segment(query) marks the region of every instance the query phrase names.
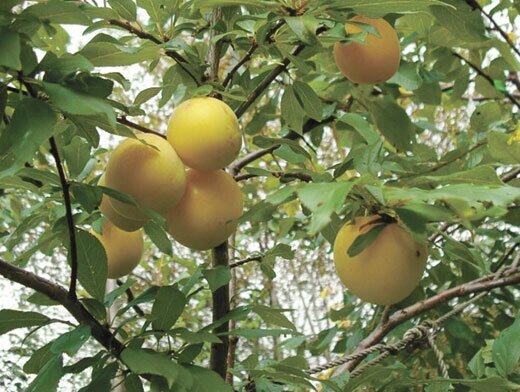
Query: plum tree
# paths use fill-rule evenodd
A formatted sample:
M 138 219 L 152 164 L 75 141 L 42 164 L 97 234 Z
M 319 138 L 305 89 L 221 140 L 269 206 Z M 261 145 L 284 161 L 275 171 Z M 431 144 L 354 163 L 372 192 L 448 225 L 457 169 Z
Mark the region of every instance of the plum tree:
M 184 102 L 175 109 L 169 121 L 168 128 L 168 140 L 186 165 L 192 168 L 200 170 L 215 170 L 222 169 L 234 160 L 238 154 L 241 147 L 242 141 L 238 120 L 232 109 L 226 103 L 211 97 L 200 97 L 190 99 Z
M 187 186 L 186 191 L 182 199 L 167 215 L 168 230 L 175 240 L 184 245 L 193 249 L 200 250 L 210 249 L 224 242 L 236 228 L 237 220 L 242 215 L 243 204 L 241 191 L 234 179 L 228 174 L 222 170 L 214 171 L 199 171 L 191 169 L 187 173 Z
M 109 220 L 105 220 L 102 229 L 102 235 L 93 231 L 91 232 L 101 243 L 105 249 L 107 258 L 108 272 L 108 278 L 115 279 L 129 274 L 140 262 L 143 252 L 143 235 L 141 230 L 130 232 L 124 231 L 112 224 Z
M 343 226 L 338 233 L 334 245 L 334 261 L 337 273 L 345 286 L 355 295 L 365 301 L 381 305 L 387 305 L 396 303 L 407 297 L 418 284 L 423 274 L 428 256 L 428 246 L 416 242 L 408 232 L 396 223 L 387 224 L 372 242 L 358 254 L 352 257 L 348 253 L 349 248 L 359 236 L 368 232 L 378 225 L 385 224 L 379 215 L 356 218 L 354 224 L 348 223 Z
M 184 166 L 176 152 L 166 140 L 154 134 L 144 134 L 135 139 L 127 139 L 113 150 L 106 168 L 106 186 L 130 195 L 141 205 L 159 213 L 164 214 L 180 201 L 186 186 L 186 180 Z M 136 207 L 112 198 L 110 202 L 112 207 L 121 215 L 136 220 L 144 220 L 148 217 Z
M 399 40 L 396 32 L 392 26 L 384 19 L 373 19 L 360 16 L 357 16 L 350 20 L 353 22 L 359 22 L 376 27 L 379 37 L 373 34 L 368 34 L 363 44 L 354 42 L 346 44 L 336 43 L 334 46 L 334 56 L 336 64 L 341 72 L 350 80 L 356 83 L 369 84 L 373 84 L 380 83 L 389 79 L 397 71 L 400 61 L 400 49 Z M 363 31 L 362 28 L 353 24 L 347 23 L 345 28 L 348 34 L 355 34 Z

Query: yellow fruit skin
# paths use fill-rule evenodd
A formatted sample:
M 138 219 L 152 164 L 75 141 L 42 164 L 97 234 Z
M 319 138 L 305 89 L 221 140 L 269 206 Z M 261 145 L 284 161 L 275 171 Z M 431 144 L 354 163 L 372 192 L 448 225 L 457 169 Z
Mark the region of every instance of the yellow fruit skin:
M 108 278 L 115 279 L 129 274 L 140 262 L 143 252 L 143 235 L 141 230 L 130 232 L 124 231 L 111 224 L 109 220 L 105 220 L 103 227 L 103 231 L 102 235 L 92 231 L 92 234 L 103 244 L 107 256 L 108 272 Z
M 353 82 L 363 84 L 374 84 L 383 82 L 391 78 L 393 74 L 397 71 L 400 61 L 400 49 L 399 40 L 396 32 L 390 24 L 383 19 L 374 19 L 356 16 L 351 21 L 365 23 L 374 26 L 378 31 L 380 38 L 372 34 L 368 34 L 363 44 L 353 42 L 346 44 L 336 43 L 334 46 L 334 56 L 336 64 L 343 75 Z M 357 26 L 347 24 L 346 29 L 348 33 L 357 33 L 363 30 Z
M 353 257 L 348 256 L 347 251 L 356 238 L 376 225 L 370 223 L 381 218 L 378 216 L 356 218 L 355 224 L 346 223 L 338 233 L 334 245 L 334 259 L 336 271 L 344 285 L 348 288 L 350 292 L 365 301 L 380 305 L 389 305 L 399 302 L 408 296 L 418 284 L 424 272 L 428 255 L 428 250 L 427 246 L 417 243 L 408 232 L 395 223 L 387 225 L 373 242 L 359 254 Z
M 135 219 L 131 217 L 126 216 L 117 211 L 114 207 L 112 203 L 113 199 L 105 194 L 103 194 L 101 203 L 99 207 L 104 216 L 114 225 L 123 230 L 129 232 L 135 231 L 139 229 L 144 226 L 149 219 Z M 102 186 L 106 186 L 105 179 L 105 174 L 99 179 L 98 185 Z M 133 216 L 137 216 L 139 212 L 136 207 Z
M 167 136 L 169 141 L 186 165 L 197 170 L 214 170 L 223 169 L 236 158 L 240 150 L 242 142 L 239 124 L 236 116 L 230 107 L 222 101 L 209 97 L 202 97 L 187 100 L 177 107 L 169 120 Z
M 197 171 L 192 169 L 187 172 L 187 188 L 183 198 L 167 215 L 168 230 L 172 237 L 180 243 L 190 248 L 198 250 L 206 250 L 221 244 L 232 234 L 236 227 L 238 218 L 242 215 L 243 207 L 242 195 L 238 185 L 231 176 L 222 170 L 214 171 Z
M 142 134 L 137 137 L 141 140 L 133 139 L 128 139 L 121 143 L 112 153 L 106 168 L 106 186 L 116 190 L 133 196 L 138 203 L 159 213 L 164 214 L 177 204 L 184 194 L 186 182 L 184 165 L 173 148 L 165 139 L 153 134 Z M 135 207 L 131 205 L 112 198 L 111 205 L 121 215 L 136 220 L 146 220 L 147 216 Z

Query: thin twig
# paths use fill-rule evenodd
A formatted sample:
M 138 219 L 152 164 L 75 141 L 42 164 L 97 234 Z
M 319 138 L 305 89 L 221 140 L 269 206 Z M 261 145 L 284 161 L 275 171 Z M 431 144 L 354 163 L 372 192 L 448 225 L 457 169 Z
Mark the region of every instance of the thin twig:
M 137 130 L 141 132 L 146 133 L 153 134 L 161 137 L 162 138 L 166 138 L 166 136 L 160 133 L 149 128 L 143 126 L 139 124 L 133 122 L 127 119 L 126 116 L 118 116 L 117 118 L 117 122 L 121 124 Z
M 488 18 L 488 19 L 499 33 L 505 40 L 507 43 L 514 51 L 520 57 L 520 51 L 515 45 L 511 38 L 509 36 L 495 20 L 490 14 L 486 12 L 480 4 L 475 0 L 466 0 L 466 3 L 474 9 L 478 9 L 482 14 Z
M 230 264 L 229 263 L 229 268 L 232 269 L 243 265 L 254 261 L 261 261 L 263 257 L 259 256 L 252 256 L 254 257 L 249 257 L 235 262 Z
M 454 56 L 458 58 L 467 64 L 478 74 L 482 77 L 492 86 L 496 89 L 496 87 L 493 78 L 487 74 L 478 66 L 458 53 L 452 50 L 451 52 Z M 496 90 L 499 91 L 505 96 L 516 106 L 520 109 L 520 102 L 511 94 L 506 90 Z
M 235 114 L 240 118 L 247 110 L 264 92 L 276 77 L 286 70 L 291 61 L 289 57 L 286 57 L 251 91 L 244 102 L 235 110 Z M 291 56 L 296 56 L 302 52 L 306 45 L 302 43 L 296 46 L 291 53 Z M 327 30 L 323 25 L 316 30 L 316 36 Z
M 304 173 L 296 173 L 277 171 L 272 171 L 265 175 L 270 175 L 277 178 L 285 180 L 288 179 L 297 179 L 306 182 L 311 182 L 313 178 L 309 175 Z M 234 177 L 237 182 L 243 181 L 249 179 L 262 176 L 262 175 L 255 174 L 249 173 L 238 175 Z
M 49 138 L 50 146 L 50 151 L 54 158 L 60 179 L 66 211 L 66 216 L 68 228 L 70 244 L 70 253 L 71 271 L 69 291 L 69 297 L 73 300 L 77 299 L 76 290 L 78 267 L 78 261 L 76 237 L 76 230 L 74 222 L 71 199 L 69 191 L 69 184 L 66 177 L 56 143 L 54 137 Z
M 233 77 L 240 68 L 243 65 L 250 60 L 255 52 L 259 46 L 258 42 L 255 39 L 251 46 L 244 56 L 239 60 L 227 74 L 222 84 L 224 88 L 230 83 Z M 276 23 L 267 34 L 266 40 L 271 42 L 272 37 L 285 23 L 285 19 L 279 19 Z
M 125 291 L 125 293 L 127 297 L 127 302 L 129 303 L 135 299 L 134 295 L 131 289 L 129 288 L 128 287 Z M 143 317 L 145 314 L 143 310 L 136 304 L 137 305 L 133 305 L 132 307 L 138 316 Z M 123 285 L 123 283 L 122 281 L 118 279 L 116 282 L 119 286 Z

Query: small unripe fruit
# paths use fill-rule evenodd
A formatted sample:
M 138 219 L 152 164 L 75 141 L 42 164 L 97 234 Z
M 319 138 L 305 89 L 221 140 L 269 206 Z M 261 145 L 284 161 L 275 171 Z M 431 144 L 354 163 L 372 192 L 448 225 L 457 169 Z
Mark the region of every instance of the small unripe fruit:
M 209 97 L 201 97 L 187 100 L 177 107 L 170 118 L 168 126 L 168 140 L 186 165 L 197 170 L 216 170 L 224 168 L 236 158 L 240 150 L 242 142 L 238 120 L 232 109 L 225 103 L 217 99 Z
M 338 233 L 334 245 L 334 259 L 336 270 L 340 279 L 350 292 L 365 301 L 380 305 L 389 305 L 399 302 L 411 294 L 419 282 L 424 272 L 428 255 L 428 246 L 416 242 L 408 232 L 396 223 L 387 224 L 373 241 L 360 253 L 353 257 L 348 256 L 348 250 L 357 237 L 369 231 L 381 223 L 381 217 L 377 216 L 355 218 L 355 224 L 346 223 Z
M 383 82 L 391 78 L 398 69 L 400 61 L 400 49 L 399 40 L 396 32 L 392 26 L 383 19 L 373 19 L 359 16 L 355 16 L 352 21 L 368 24 L 376 28 L 380 37 L 370 34 L 367 35 L 364 43 L 359 43 L 353 42 L 346 44 L 336 43 L 334 46 L 334 56 L 336 64 L 343 75 L 353 82 L 363 84 L 374 84 Z M 347 33 L 354 34 L 363 31 L 360 27 L 347 23 L 346 27 Z
M 165 139 L 153 134 L 140 134 L 137 139 L 128 139 L 122 142 L 112 153 L 106 168 L 106 186 L 131 196 L 141 205 L 162 214 L 166 213 L 181 199 L 185 189 L 186 182 L 184 165 L 173 148 Z M 113 208 L 121 215 L 136 220 L 145 220 L 149 217 L 136 207 L 112 198 L 110 201 Z
M 106 252 L 108 269 L 108 278 L 115 279 L 129 274 L 140 262 L 143 252 L 143 235 L 141 230 L 130 232 L 124 231 L 113 225 L 107 220 L 104 221 L 102 235 L 93 231 L 91 232 L 102 244 Z
M 186 191 L 182 199 L 167 215 L 168 230 L 172 237 L 180 243 L 190 248 L 198 250 L 206 250 L 221 244 L 232 234 L 236 227 L 238 218 L 242 215 L 243 205 L 242 196 L 239 186 L 231 176 L 222 170 L 214 171 L 199 171 L 191 169 L 187 173 L 187 186 Z

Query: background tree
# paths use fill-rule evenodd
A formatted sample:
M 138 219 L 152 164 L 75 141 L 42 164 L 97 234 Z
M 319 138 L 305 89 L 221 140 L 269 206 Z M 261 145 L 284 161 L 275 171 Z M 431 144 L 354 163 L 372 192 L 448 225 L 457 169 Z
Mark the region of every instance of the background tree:
M 2 224 L 0 273 L 3 292 L 0 328 L 4 352 L 0 383 L 7 391 L 104 391 L 124 387 L 128 391 L 190 391 L 379 390 L 383 391 L 448 390 L 506 391 L 520 389 L 520 322 L 518 318 L 520 158 L 520 91 L 517 36 L 520 6 L 512 0 L 314 1 L 121 0 L 49 1 L 3 0 L 0 4 L 0 175 Z M 105 251 L 87 230 L 100 227 L 103 219 L 98 208 L 105 189 L 97 184 L 115 140 L 144 132 L 164 135 L 171 110 L 189 97 L 209 95 L 225 100 L 239 117 L 245 138 L 240 157 L 226 169 L 241 185 L 246 208 L 237 230 L 228 242 L 208 252 L 193 252 L 169 240 L 163 218 L 156 216 L 146 225 L 145 258 L 129 277 L 107 284 Z M 385 308 L 363 303 L 344 289 L 335 275 L 330 247 L 339 228 L 355 216 L 383 213 L 399 218 L 417 240 L 429 243 L 430 255 L 421 285 L 403 302 Z M 399 70 L 388 82 L 375 85 L 357 85 L 344 78 L 335 66 L 331 47 L 337 42 L 363 41 L 373 30 L 346 36 L 344 25 L 352 16 L 384 17 L 398 31 L 402 53 Z

